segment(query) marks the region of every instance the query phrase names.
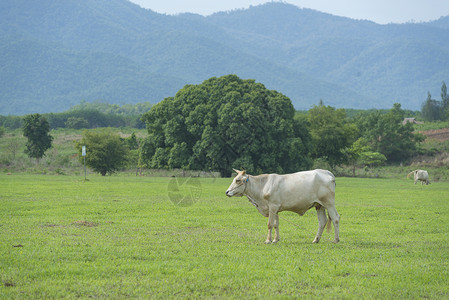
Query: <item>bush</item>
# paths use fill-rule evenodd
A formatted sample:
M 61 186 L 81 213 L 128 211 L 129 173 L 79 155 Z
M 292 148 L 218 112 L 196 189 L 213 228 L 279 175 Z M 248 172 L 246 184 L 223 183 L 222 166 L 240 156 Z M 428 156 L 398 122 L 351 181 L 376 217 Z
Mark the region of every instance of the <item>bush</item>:
M 100 128 L 102 129 L 84 130 L 82 140 L 76 143 L 76 147 L 79 155 L 79 161 L 83 164 L 84 158 L 82 155 L 82 146 L 86 146 L 86 165 L 103 176 L 104 176 L 108 173 L 111 174 L 125 166 L 126 166 L 129 149 L 124 141 L 120 137 L 118 134 L 108 129 Z

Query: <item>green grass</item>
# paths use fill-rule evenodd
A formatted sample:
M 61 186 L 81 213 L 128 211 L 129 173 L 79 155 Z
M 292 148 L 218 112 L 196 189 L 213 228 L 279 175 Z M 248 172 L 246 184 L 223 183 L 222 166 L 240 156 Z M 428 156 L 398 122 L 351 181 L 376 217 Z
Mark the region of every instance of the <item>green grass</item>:
M 332 244 L 333 233 L 325 233 L 319 245 L 312 243 L 318 224 L 315 212 L 311 210 L 302 217 L 286 211 L 280 214 L 281 241 L 274 245 L 265 245 L 266 221 L 245 198 L 227 198 L 224 194 L 231 179 L 197 179 L 194 190 L 186 182 L 177 192 L 171 185 L 173 178 L 118 176 L 103 177 L 90 175 L 86 182 L 82 176 L 0 175 L 0 299 L 85 298 L 311 298 L 344 298 L 348 299 L 371 298 L 385 299 L 402 298 L 449 298 L 449 182 L 435 182 L 428 186 L 414 185 L 412 180 L 337 178 L 336 207 L 341 216 L 341 243 Z M 180 206 L 172 203 L 173 195 L 192 197 L 193 205 Z
M 414 126 L 415 130 L 419 131 L 434 130 L 446 128 L 449 128 L 449 121 L 435 121 L 433 122 L 426 122 L 423 124 L 415 124 Z

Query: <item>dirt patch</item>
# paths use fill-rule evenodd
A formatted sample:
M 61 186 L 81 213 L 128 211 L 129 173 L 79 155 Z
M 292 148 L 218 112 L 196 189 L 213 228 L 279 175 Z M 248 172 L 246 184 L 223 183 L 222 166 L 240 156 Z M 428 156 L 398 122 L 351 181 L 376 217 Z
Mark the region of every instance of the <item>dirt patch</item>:
M 7 287 L 14 287 L 16 286 L 14 282 L 10 281 L 3 281 L 4 286 Z
M 43 224 L 45 225 L 41 225 L 41 227 L 51 227 L 49 228 L 54 227 L 58 227 L 61 225 L 53 224 Z
M 80 221 L 76 221 L 71 224 L 78 226 L 95 227 L 99 225 L 97 224 L 96 223 L 83 220 L 78 220 Z
M 419 132 L 425 135 L 430 139 L 433 139 L 439 141 L 445 141 L 449 140 L 449 128 L 442 128 L 444 129 L 430 130 L 425 131 L 421 131 Z

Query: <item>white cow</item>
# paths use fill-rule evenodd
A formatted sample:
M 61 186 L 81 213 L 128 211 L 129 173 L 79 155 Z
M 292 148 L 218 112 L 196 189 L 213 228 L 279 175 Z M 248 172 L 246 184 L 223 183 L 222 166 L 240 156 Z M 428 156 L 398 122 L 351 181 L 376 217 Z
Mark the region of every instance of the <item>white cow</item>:
M 420 169 L 411 172 L 407 175 L 407 179 L 409 178 L 411 174 L 414 174 L 414 184 L 415 184 L 419 181 L 421 181 L 421 185 L 425 183 L 426 185 L 430 184 L 428 172 L 424 170 L 419 170 Z
M 322 235 L 324 229 L 328 222 L 328 232 L 333 222 L 335 232 L 334 243 L 339 242 L 339 223 L 340 217 L 335 208 L 335 176 L 329 171 L 320 169 L 283 175 L 273 174 L 265 174 L 257 176 L 252 176 L 243 171 L 234 170 L 237 174 L 232 183 L 226 192 L 227 197 L 238 196 L 246 196 L 249 200 L 258 210 L 263 216 L 268 217 L 268 235 L 265 243 L 275 243 L 279 241 L 279 221 L 278 212 L 285 211 L 292 211 L 302 215 L 308 210 L 315 206 L 319 223 L 318 231 L 313 243 L 318 243 Z M 272 241 L 272 228 L 275 227 L 275 235 Z M 329 219 L 329 223 L 326 215 L 327 208 Z

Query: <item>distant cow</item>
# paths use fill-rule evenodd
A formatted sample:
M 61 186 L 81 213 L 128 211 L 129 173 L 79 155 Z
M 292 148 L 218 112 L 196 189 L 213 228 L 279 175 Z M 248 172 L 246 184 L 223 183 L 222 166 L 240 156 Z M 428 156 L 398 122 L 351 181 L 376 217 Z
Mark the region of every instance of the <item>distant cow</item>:
M 315 206 L 319 223 L 318 233 L 312 243 L 318 243 L 322 235 L 324 229 L 328 222 L 328 232 L 333 222 L 335 232 L 334 243 L 339 242 L 339 223 L 340 217 L 335 208 L 335 177 L 330 171 L 318 170 L 307 171 L 284 175 L 272 174 L 265 174 L 257 176 L 252 176 L 243 171 L 234 170 L 237 174 L 233 181 L 226 192 L 227 197 L 238 196 L 246 196 L 249 200 L 258 210 L 263 216 L 268 217 L 268 234 L 265 243 L 275 243 L 279 241 L 279 221 L 278 212 L 285 211 L 292 211 L 302 215 L 308 210 Z M 272 228 L 275 227 L 275 235 L 272 241 Z M 326 215 L 326 210 L 328 211 L 329 223 Z
M 410 176 L 410 175 L 414 174 L 414 184 L 415 184 L 419 181 L 421 181 L 421 185 L 425 183 L 426 185 L 430 184 L 428 172 L 424 170 L 417 170 L 410 172 L 407 176 L 407 180 Z

